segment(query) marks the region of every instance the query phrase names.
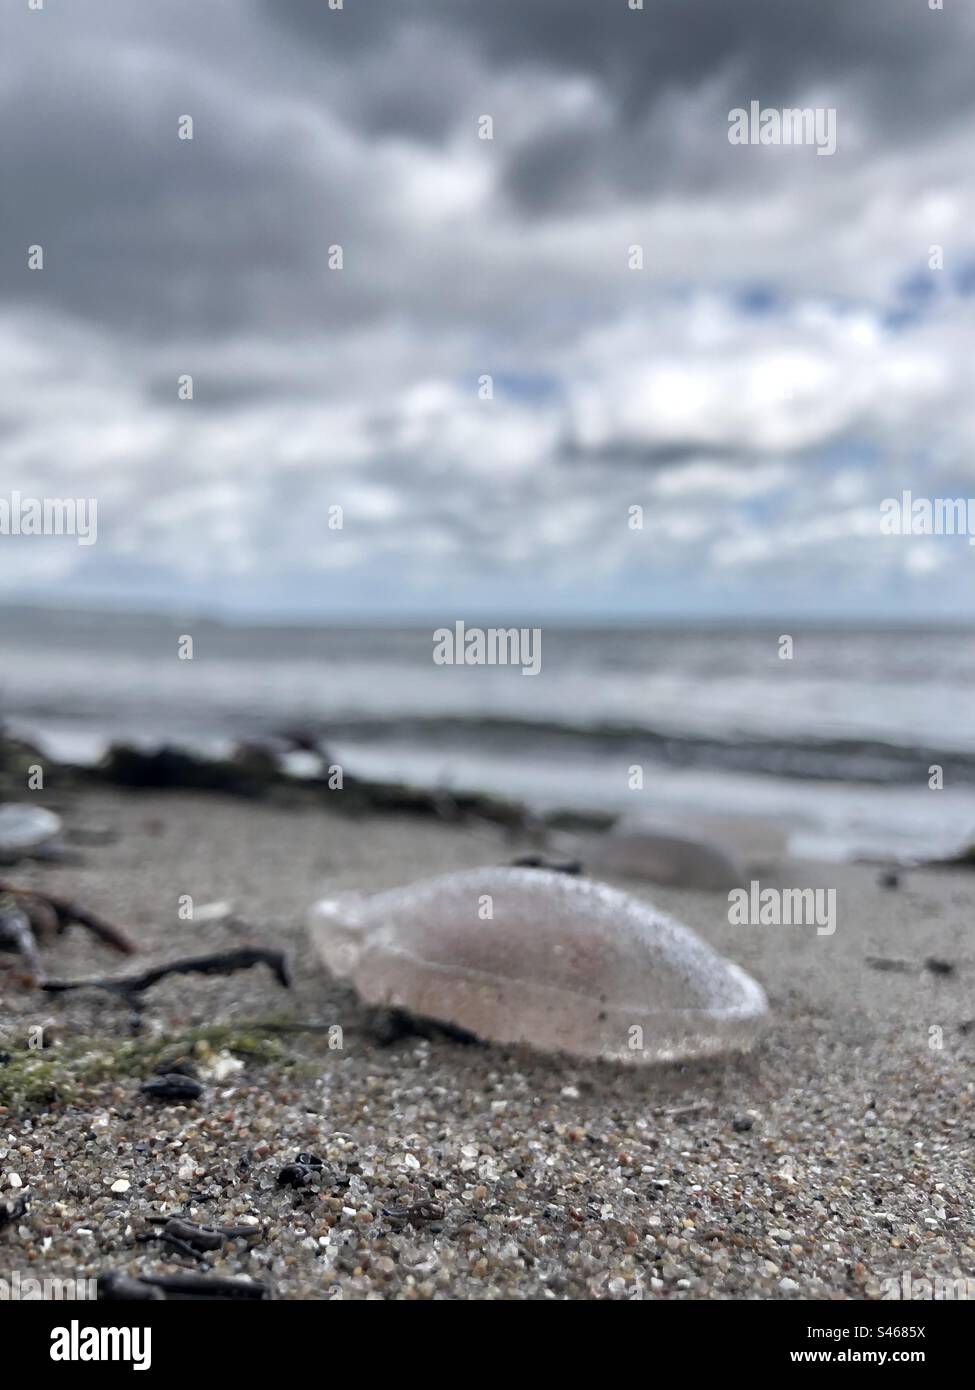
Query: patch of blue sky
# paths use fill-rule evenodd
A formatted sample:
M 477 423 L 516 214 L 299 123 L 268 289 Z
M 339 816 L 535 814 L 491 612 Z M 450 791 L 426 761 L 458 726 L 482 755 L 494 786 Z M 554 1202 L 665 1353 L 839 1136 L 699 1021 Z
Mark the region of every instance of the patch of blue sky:
M 920 271 L 912 273 L 901 280 L 897 287 L 895 300 L 883 314 L 883 323 L 889 330 L 898 331 L 916 325 L 933 306 L 940 293 L 936 271 Z
M 781 311 L 786 304 L 786 297 L 778 287 L 767 283 L 754 283 L 741 287 L 733 293 L 733 301 L 738 310 L 748 316 L 765 317 Z
M 975 295 L 975 257 L 964 261 L 959 269 L 952 278 L 952 285 L 955 291 L 959 296 L 968 297 Z

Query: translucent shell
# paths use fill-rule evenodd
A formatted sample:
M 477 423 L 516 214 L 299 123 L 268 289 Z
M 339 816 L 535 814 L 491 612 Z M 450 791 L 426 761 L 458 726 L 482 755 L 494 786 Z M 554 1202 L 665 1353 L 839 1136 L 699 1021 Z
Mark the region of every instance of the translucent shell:
M 433 878 L 370 897 L 347 895 L 317 903 L 310 913 L 309 928 L 324 962 L 332 973 L 351 982 L 367 1004 L 400 1008 L 468 1030 L 484 1040 L 529 1046 L 542 1050 L 635 1063 L 691 1058 L 750 1046 L 768 1010 L 764 992 L 753 979 L 686 928 L 638 899 L 606 885 L 544 870 L 490 867 Z

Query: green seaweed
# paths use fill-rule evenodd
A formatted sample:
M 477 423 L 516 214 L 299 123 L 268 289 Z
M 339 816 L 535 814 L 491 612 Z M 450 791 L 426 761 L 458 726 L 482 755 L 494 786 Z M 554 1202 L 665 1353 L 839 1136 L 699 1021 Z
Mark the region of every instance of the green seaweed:
M 159 1039 L 105 1039 L 63 1043 L 47 1049 L 24 1048 L 4 1055 L 9 1059 L 0 1067 L 0 1106 L 43 1105 L 79 1100 L 91 1088 L 111 1080 L 129 1077 L 145 1077 L 165 1063 L 194 1058 L 202 1060 L 215 1051 L 225 1050 L 255 1065 L 291 1065 L 293 1061 L 280 1039 L 258 1025 L 201 1026 Z

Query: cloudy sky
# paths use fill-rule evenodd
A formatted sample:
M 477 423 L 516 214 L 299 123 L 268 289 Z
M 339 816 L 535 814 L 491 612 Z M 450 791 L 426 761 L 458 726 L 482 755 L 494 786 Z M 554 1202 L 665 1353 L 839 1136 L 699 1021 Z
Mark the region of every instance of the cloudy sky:
M 927 497 L 975 497 L 975 86 L 970 75 L 975 8 L 958 0 L 860 0 L 647 0 L 643 12 L 617 0 L 343 0 L 126 0 L 6 0 L 0 20 L 0 496 L 97 497 L 98 543 L 0 537 L 0 592 L 4 597 L 303 615 L 630 616 L 782 613 L 970 617 L 975 553 L 962 539 L 882 536 L 879 503 L 904 488 Z M 837 150 L 729 144 L 729 111 L 750 105 L 836 107 Z M 28 247 L 41 245 L 44 270 L 28 270 Z M 193 400 L 178 397 L 182 375 L 193 376 Z M 643 507 L 643 530 L 627 524 L 633 506 Z

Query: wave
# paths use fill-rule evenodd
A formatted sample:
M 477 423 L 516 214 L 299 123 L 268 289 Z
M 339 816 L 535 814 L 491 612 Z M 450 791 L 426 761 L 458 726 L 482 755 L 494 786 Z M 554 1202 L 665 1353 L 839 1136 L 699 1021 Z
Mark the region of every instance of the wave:
M 857 738 L 803 738 L 701 735 L 629 724 L 598 722 L 589 723 L 450 715 L 446 717 L 357 718 L 328 721 L 322 729 L 323 737 L 373 744 L 404 743 L 486 754 L 497 751 L 510 756 L 522 751 L 534 757 L 577 756 L 581 753 L 647 762 L 673 769 L 691 768 L 766 775 L 803 780 L 926 786 L 933 766 L 949 767 L 952 784 L 975 785 L 975 757 L 970 753 Z

